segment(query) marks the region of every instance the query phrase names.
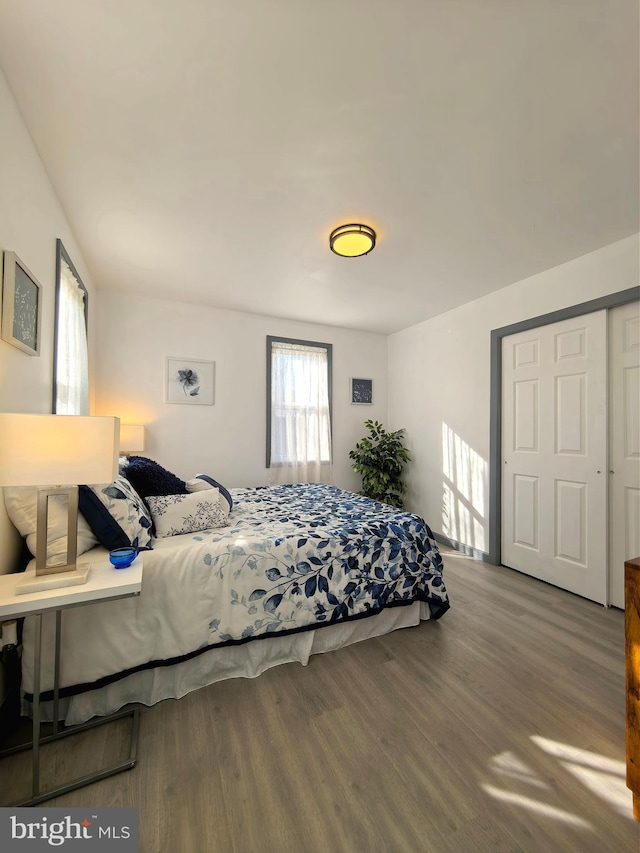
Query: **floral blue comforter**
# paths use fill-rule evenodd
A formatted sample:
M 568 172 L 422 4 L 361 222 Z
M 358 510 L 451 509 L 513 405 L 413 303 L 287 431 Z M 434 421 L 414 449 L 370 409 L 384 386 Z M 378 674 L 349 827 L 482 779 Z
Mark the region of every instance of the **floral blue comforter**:
M 431 531 L 422 518 L 329 485 L 305 484 L 234 490 L 233 529 L 225 529 L 227 544 L 211 555 L 210 570 L 221 578 L 230 576 L 228 607 L 214 615 L 209 626 L 211 643 L 232 641 L 368 616 L 386 607 L 421 601 L 428 602 L 431 618 L 438 618 L 450 607 L 442 576 L 443 563 Z
M 194 658 L 209 649 L 369 617 L 388 607 L 427 602 L 430 618 L 438 618 L 450 607 L 442 576 L 442 560 L 429 528 L 421 518 L 329 485 L 287 485 L 233 490 L 234 505 L 226 527 L 155 539 L 153 550 L 145 552 L 141 596 L 68 610 L 64 620 L 61 683 L 63 697 L 102 686 L 135 672 Z M 53 620 L 45 617 L 42 686 L 46 699 L 53 680 Z M 23 688 L 30 694 L 33 684 L 32 653 L 23 656 Z M 33 620 L 25 620 L 24 647 L 33 648 Z

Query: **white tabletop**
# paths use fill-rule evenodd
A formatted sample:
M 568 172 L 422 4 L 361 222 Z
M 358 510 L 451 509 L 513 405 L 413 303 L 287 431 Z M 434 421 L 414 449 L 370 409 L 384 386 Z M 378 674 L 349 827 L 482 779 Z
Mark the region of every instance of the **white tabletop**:
M 143 565 L 143 558 L 139 555 L 130 566 L 124 569 L 115 569 L 104 556 L 96 557 L 92 560 L 88 552 L 77 562 L 80 564 L 88 562 L 91 566 L 87 582 L 81 585 L 45 590 L 17 595 L 15 591 L 17 584 L 34 575 L 33 570 L 23 573 L 0 575 L 0 620 L 25 616 L 31 614 L 115 598 L 135 595 L 141 592 Z

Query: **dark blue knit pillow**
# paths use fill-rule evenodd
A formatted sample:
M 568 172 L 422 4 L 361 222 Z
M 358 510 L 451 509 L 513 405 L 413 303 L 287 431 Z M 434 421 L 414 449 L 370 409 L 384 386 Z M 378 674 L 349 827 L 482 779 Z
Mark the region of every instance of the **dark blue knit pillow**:
M 153 495 L 165 495 L 188 494 L 185 482 L 151 459 L 139 456 L 131 456 L 122 470 L 123 475 L 127 478 L 139 495 L 143 498 Z

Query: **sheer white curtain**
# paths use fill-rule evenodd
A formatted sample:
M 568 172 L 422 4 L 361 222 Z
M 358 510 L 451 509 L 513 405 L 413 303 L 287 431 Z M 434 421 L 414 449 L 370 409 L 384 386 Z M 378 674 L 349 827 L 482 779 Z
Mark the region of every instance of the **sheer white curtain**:
M 271 482 L 331 482 L 331 431 L 330 427 L 328 350 L 324 347 L 273 341 L 271 352 Z
M 62 261 L 58 311 L 58 329 L 56 361 L 56 414 L 89 415 L 88 379 L 88 352 L 84 302 L 85 294 L 66 262 Z

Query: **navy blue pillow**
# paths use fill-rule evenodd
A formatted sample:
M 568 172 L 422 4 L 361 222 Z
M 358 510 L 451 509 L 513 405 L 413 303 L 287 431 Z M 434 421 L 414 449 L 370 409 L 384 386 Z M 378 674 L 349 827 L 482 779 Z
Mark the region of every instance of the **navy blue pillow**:
M 233 507 L 233 500 L 231 495 L 229 491 L 223 486 L 214 479 L 208 476 L 209 475 L 200 474 L 196 476 L 196 479 L 200 479 L 208 483 L 219 490 L 221 495 L 225 497 L 229 505 L 229 512 Z
M 188 493 L 185 482 L 151 459 L 139 456 L 130 456 L 127 465 L 123 468 L 122 473 L 129 481 L 137 492 L 143 499 L 151 495 L 159 495 L 164 496 Z
M 85 518 L 100 543 L 109 550 L 124 547 L 131 547 L 131 542 L 123 530 L 106 509 L 103 504 L 88 485 L 79 485 L 79 510 Z

